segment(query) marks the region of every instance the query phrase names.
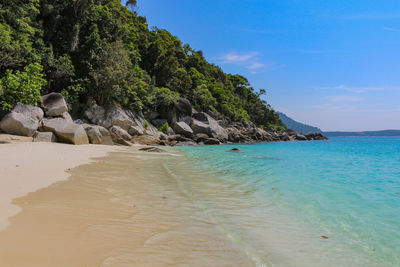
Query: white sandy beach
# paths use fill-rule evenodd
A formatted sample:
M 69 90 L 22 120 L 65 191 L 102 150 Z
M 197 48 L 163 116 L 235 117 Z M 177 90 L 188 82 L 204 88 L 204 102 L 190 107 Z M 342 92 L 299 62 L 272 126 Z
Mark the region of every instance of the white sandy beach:
M 11 203 L 14 198 L 18 198 L 59 181 L 69 178 L 68 170 L 79 165 L 90 163 L 93 158 L 106 156 L 107 152 L 120 151 L 126 148 L 114 146 L 90 145 L 75 146 L 66 144 L 50 143 L 17 142 L 8 144 L 0 144 L 0 231 L 7 227 L 9 218 L 20 211 L 19 207 Z

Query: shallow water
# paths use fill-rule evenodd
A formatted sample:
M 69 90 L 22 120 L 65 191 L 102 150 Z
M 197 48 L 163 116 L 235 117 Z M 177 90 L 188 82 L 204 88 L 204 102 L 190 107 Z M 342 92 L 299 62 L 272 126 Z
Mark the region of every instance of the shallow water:
M 197 167 L 207 171 L 203 178 L 182 180 L 190 194 L 196 195 L 197 201 L 204 204 L 206 210 L 225 231 L 234 243 L 239 244 L 249 257 L 259 264 L 279 266 L 400 266 L 400 138 L 335 138 L 330 141 L 296 142 L 286 142 L 245 145 L 234 145 L 207 147 L 186 147 L 180 148 Z M 238 147 L 243 153 L 226 152 L 233 147 Z M 329 239 L 321 238 L 322 234 Z

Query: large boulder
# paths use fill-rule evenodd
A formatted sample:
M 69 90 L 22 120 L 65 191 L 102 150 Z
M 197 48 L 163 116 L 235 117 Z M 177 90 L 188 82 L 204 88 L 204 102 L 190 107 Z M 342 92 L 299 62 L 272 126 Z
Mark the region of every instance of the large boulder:
M 211 136 L 211 128 L 209 124 L 195 119 L 192 119 L 191 123 L 190 124 L 191 129 L 192 129 L 194 134 L 207 134 L 205 135 Z
M 64 112 L 61 116 L 62 118 L 69 122 L 74 122 L 71 116 L 68 112 Z
M 64 119 L 60 118 L 56 118 L 48 120 L 44 120 L 39 130 L 43 132 L 53 132 L 57 137 L 60 141 L 77 145 L 88 144 L 89 140 L 85 130 L 82 125 L 77 124 L 69 122 Z
M 132 126 L 128 129 L 128 133 L 132 136 L 139 136 L 144 134 L 144 132 L 142 128 L 138 126 Z
M 4 132 L 8 134 L 12 134 L 17 135 L 32 137 L 38 128 L 39 124 L 39 121 L 23 114 L 22 113 L 18 113 L 14 111 L 12 111 L 6 115 L 0 122 L 0 129 Z
M 184 98 L 180 98 L 177 104 L 176 103 L 176 108 L 178 112 L 180 117 L 188 116 L 191 117 L 192 115 L 192 108 L 191 104 L 189 100 Z
M 110 132 L 105 128 L 101 126 L 97 126 L 97 128 L 100 132 L 102 136 L 102 145 L 114 145 Z
M 103 142 L 103 138 L 101 133 L 97 127 L 95 126 L 90 126 L 85 129 L 88 136 L 89 140 L 91 144 L 102 144 Z
M 175 122 L 172 126 L 173 129 L 175 133 L 184 135 L 185 136 L 189 138 L 191 138 L 193 135 L 193 131 L 190 127 L 190 126 L 186 124 L 187 123 L 180 121 L 182 122 Z
M 87 106 L 88 106 L 84 113 L 85 119 L 96 125 L 100 125 L 108 129 L 113 126 L 117 126 L 119 127 L 133 136 L 140 135 L 153 135 L 157 137 L 159 136 L 159 132 L 154 126 L 147 122 L 141 114 L 136 114 L 128 110 L 125 110 L 119 107 L 112 105 L 105 109 L 102 107 L 98 106 L 94 100 L 89 100 Z
M 17 103 L 14 107 L 11 112 L 6 115 L 0 122 L 0 129 L 5 133 L 32 137 L 36 130 L 37 130 L 44 115 L 43 111 L 38 107 L 27 105 L 21 103 Z
M 208 124 L 210 128 L 209 136 L 217 139 L 221 141 L 225 141 L 228 140 L 228 133 L 216 120 L 206 113 L 204 112 L 198 112 L 193 115 L 194 119 L 201 122 L 205 124 Z
M 117 144 L 129 146 L 132 144 L 130 142 L 132 138 L 131 135 L 119 126 L 113 126 L 109 129 L 113 141 L 116 145 Z
M 57 138 L 53 132 L 36 132 L 34 136 L 33 137 L 33 142 L 57 142 Z
M 98 106 L 96 102 L 92 99 L 89 99 L 87 103 L 87 107 L 83 114 L 85 119 L 92 123 L 97 125 L 101 125 L 107 128 L 107 126 L 104 126 L 103 121 L 105 120 L 105 116 L 106 112 L 104 108 L 100 106 Z
M 62 116 L 64 112 L 68 112 L 68 107 L 64 98 L 60 93 L 51 93 L 46 95 L 42 96 L 42 106 L 45 112 L 46 116 L 56 117 L 57 116 Z
M 29 105 L 26 105 L 21 103 L 17 103 L 12 110 L 12 111 L 23 114 L 26 116 L 30 117 L 40 122 L 43 118 L 44 117 L 44 113 L 42 109 L 41 108 Z

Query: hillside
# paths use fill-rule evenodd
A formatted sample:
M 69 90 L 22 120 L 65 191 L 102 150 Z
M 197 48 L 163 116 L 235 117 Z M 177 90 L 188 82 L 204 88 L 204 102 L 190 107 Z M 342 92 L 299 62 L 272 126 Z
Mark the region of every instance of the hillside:
M 41 101 L 40 95 L 56 92 L 63 93 L 75 118 L 80 116 L 88 100 L 93 98 L 100 106 L 113 104 L 151 117 L 154 112 L 161 114 L 168 112 L 178 101 L 180 97 L 188 98 L 195 109 L 207 112 L 217 119 L 242 122 L 251 121 L 261 128 L 268 129 L 283 129 L 284 127 L 278 116 L 268 104 L 259 97 L 265 90 L 255 90 L 244 76 L 224 73 L 220 67 L 206 61 L 202 52 L 182 43 L 178 38 L 166 30 L 154 27 L 149 29 L 146 18 L 138 15 L 122 4 L 120 0 L 89 1 L 85 0 L 64 1 L 60 0 L 24 0 L 12 1 L 8 0 L 0 2 L 0 108 L 3 114 L 12 109 L 17 102 L 27 104 L 38 105 Z M 134 6 L 137 1 L 127 1 Z
M 320 128 L 298 122 L 292 119 L 283 113 L 279 112 L 277 112 L 280 118 L 286 127 L 295 131 L 305 134 L 312 132 L 322 132 Z

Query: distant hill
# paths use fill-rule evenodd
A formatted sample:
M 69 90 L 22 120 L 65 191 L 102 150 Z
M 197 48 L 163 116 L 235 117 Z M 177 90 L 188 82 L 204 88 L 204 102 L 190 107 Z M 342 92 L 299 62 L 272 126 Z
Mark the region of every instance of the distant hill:
M 400 130 L 384 130 L 380 131 L 373 131 L 353 132 L 341 132 L 337 131 L 333 132 L 324 132 L 325 135 L 329 137 L 383 137 L 400 136 Z
M 322 132 L 322 130 L 317 127 L 312 126 L 298 122 L 292 119 L 285 114 L 280 112 L 277 112 L 281 120 L 286 126 L 288 128 L 301 133 L 304 134 L 306 134 L 310 132 Z

